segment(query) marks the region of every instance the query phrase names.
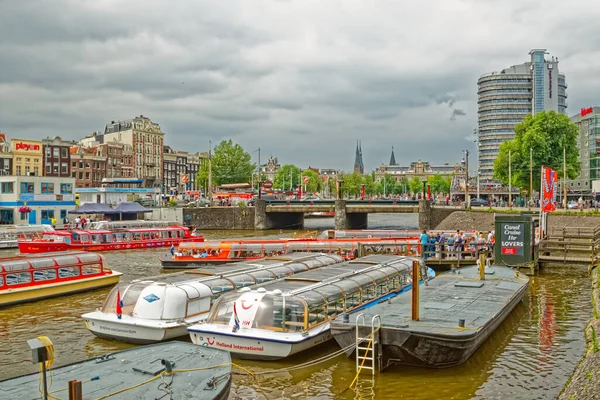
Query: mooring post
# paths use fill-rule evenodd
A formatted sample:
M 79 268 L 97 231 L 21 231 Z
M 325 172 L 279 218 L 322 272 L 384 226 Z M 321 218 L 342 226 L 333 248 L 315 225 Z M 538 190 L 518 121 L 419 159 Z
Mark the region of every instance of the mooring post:
M 485 280 L 485 254 L 482 252 L 479 257 L 479 276 L 480 280 Z
M 420 272 L 419 274 L 420 268 L 420 261 L 413 261 L 412 266 L 412 321 L 419 321 L 419 304 Z

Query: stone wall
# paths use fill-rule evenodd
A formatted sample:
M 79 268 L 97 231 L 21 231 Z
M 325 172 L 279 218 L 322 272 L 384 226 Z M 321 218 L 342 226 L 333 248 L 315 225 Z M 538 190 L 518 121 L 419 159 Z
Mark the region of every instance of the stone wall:
M 497 214 L 492 212 L 474 211 L 462 211 L 456 210 L 436 225 L 433 225 L 435 229 L 446 230 L 451 230 L 460 229 L 467 230 L 488 231 L 493 228 L 495 215 L 519 215 L 519 213 L 512 214 L 508 213 Z M 593 227 L 600 226 L 600 216 L 583 213 L 580 215 L 575 213 L 568 215 L 560 215 L 550 214 L 548 217 L 548 230 L 559 229 L 566 226 L 571 227 Z
M 423 200 L 419 200 L 419 229 L 424 229 L 428 230 L 433 229 L 443 221 L 449 216 L 459 210 L 453 208 L 439 207 L 432 206 L 430 201 Z
M 254 230 L 254 207 L 211 207 L 207 208 L 183 208 L 183 221 L 186 226 L 197 226 L 198 229 L 241 230 Z

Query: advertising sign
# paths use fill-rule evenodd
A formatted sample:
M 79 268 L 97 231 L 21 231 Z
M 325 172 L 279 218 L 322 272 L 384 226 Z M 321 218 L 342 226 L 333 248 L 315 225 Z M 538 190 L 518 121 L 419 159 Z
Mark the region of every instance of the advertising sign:
M 13 139 L 11 142 L 12 151 L 20 153 L 35 153 L 42 154 L 42 143 L 40 142 L 23 140 Z
M 525 223 L 501 223 L 500 240 L 501 250 L 501 254 L 506 255 L 511 255 L 524 256 L 524 237 Z

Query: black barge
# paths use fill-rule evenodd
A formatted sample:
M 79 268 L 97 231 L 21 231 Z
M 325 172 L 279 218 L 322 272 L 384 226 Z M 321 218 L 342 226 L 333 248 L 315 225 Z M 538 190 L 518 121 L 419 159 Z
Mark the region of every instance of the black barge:
M 411 320 L 412 291 L 408 291 L 386 302 L 364 310 L 364 319 L 360 319 L 358 337 L 369 337 L 372 331 L 371 320 L 375 315 L 379 315 L 381 326 L 375 333 L 376 368 L 382 371 L 391 365 L 403 365 L 434 368 L 444 368 L 456 366 L 466 361 L 494 331 L 520 302 L 526 294 L 529 284 L 529 277 L 504 266 L 488 266 L 485 270 L 485 279 L 481 280 L 477 265 L 458 269 L 439 275 L 425 285 L 420 285 L 419 320 Z M 331 322 L 331 331 L 335 339 L 343 349 L 356 342 L 356 314 L 352 314 L 344 318 L 339 318 Z M 352 356 L 355 351 L 354 347 L 350 347 L 346 356 Z

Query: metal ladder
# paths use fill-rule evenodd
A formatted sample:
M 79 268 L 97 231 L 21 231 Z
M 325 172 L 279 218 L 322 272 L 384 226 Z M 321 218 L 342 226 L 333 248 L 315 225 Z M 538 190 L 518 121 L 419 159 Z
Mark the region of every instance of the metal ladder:
M 359 330 L 359 326 L 364 326 L 365 318 L 364 314 L 362 313 L 356 317 L 355 323 L 356 345 L 356 370 L 358 374 L 363 369 L 370 369 L 373 376 L 375 373 L 375 347 L 377 343 L 376 332 L 381 328 L 381 322 L 380 315 L 378 314 L 372 317 L 371 326 L 371 335 L 364 337 L 360 337 Z M 365 365 L 362 360 L 366 362 L 370 360 L 370 365 Z M 366 342 L 368 346 L 360 346 Z M 365 352 L 361 355 L 361 351 Z

